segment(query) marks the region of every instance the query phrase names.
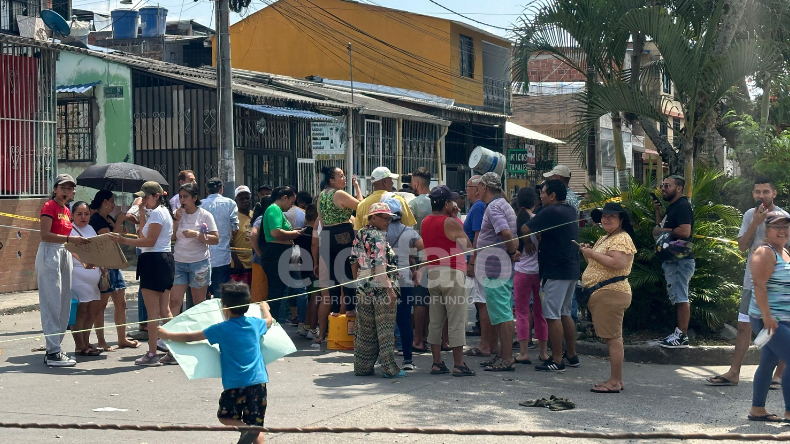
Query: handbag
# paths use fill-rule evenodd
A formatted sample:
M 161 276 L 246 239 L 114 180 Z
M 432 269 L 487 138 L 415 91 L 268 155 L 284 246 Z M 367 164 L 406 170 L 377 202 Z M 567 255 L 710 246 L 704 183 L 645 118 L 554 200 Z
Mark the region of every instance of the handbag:
M 100 292 L 104 292 L 110 289 L 111 287 L 111 282 L 110 277 L 109 270 L 102 272 L 98 285 Z
M 627 279 L 628 276 L 619 276 L 602 281 L 596 284 L 591 287 L 584 287 L 577 283 L 575 290 L 575 296 L 577 301 L 579 305 L 587 305 L 592 294 L 599 289 L 613 283 L 619 282 Z

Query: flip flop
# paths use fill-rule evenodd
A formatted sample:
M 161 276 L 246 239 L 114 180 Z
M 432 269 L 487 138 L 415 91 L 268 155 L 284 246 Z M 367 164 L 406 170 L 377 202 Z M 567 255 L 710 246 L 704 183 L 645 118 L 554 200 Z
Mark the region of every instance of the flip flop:
M 589 390 L 594 393 L 599 393 L 603 394 L 608 393 L 620 393 L 620 390 L 616 390 L 603 386 L 597 386 Z
M 706 385 L 711 386 L 737 386 L 739 382 L 733 382 L 724 377 L 719 375 L 705 379 Z
M 771 381 L 769 388 L 769 390 L 780 390 L 781 388 L 781 382 L 775 381 Z
M 84 348 L 86 349 L 78 350 L 80 351 L 75 350 L 75 354 L 80 356 L 93 357 L 101 355 L 102 351 L 88 347 Z
M 104 352 L 114 352 L 119 348 L 116 346 L 110 346 L 108 347 L 100 347 L 96 349 L 103 351 Z
M 750 415 L 747 416 L 748 420 L 752 421 L 763 422 L 784 422 L 785 420 L 775 414 L 767 414 L 762 416 Z
M 430 350 L 426 347 L 427 348 L 419 348 L 412 345 L 412 352 L 415 353 L 426 353 Z
M 489 353 L 484 353 L 480 351 L 478 347 L 475 347 L 467 351 L 463 354 L 466 356 L 475 357 L 489 357 L 492 355 Z
M 131 340 L 133 341 L 128 341 L 134 345 L 120 345 L 119 344 L 118 349 L 124 349 L 129 348 L 134 349 L 139 348 L 140 344 L 140 342 L 136 340 Z
M 525 364 L 529 365 L 532 364 L 531 360 L 521 360 L 514 358 L 514 362 L 518 364 Z

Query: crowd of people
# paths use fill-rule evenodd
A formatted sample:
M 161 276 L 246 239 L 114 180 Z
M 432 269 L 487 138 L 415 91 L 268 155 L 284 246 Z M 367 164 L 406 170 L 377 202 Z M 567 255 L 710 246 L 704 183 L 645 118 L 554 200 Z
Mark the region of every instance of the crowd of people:
M 413 353 L 431 353 L 430 375 L 476 376 L 464 358 L 476 356 L 483 371 L 511 372 L 521 365 L 533 364 L 536 371 L 561 373 L 581 365 L 575 346 L 578 303 L 588 306 L 596 332 L 608 345 L 611 369 L 609 378 L 590 388 L 594 393 L 618 393 L 623 390 L 623 319 L 633 297 L 628 280 L 636 252 L 634 232 L 627 209 L 612 201 L 586 214 L 579 209 L 580 198 L 569 188 L 570 169 L 558 164 L 540 186 L 520 188 L 512 200 L 503 192 L 502 177 L 492 172 L 469 178 L 464 194 L 470 206 L 464 221 L 458 217 L 461 195 L 442 184 L 431 188 L 431 174 L 423 168 L 412 173 L 407 186 L 394 189 L 395 175 L 387 167 L 377 167 L 371 174 L 372 192 L 364 197 L 355 177 L 351 178 L 353 194 L 346 191 L 349 179 L 340 167 L 324 168 L 321 191 L 316 197 L 288 186 L 259 186 L 255 206 L 249 186 L 236 187 L 233 200 L 224 196 L 223 182 L 210 178 L 204 199 L 191 171 L 180 172 L 178 190 L 169 202 L 160 184 L 145 182 L 128 212 L 111 217 L 115 207 L 112 193 L 100 190 L 92 202 L 67 204 L 73 197 L 75 182 L 69 175 L 58 175 L 51 199 L 41 211 L 42 243 L 37 257 L 43 330 L 47 335 L 65 332 L 72 296 L 79 301 L 74 331 L 101 327 L 108 299 L 114 299 L 116 324 L 125 324 L 123 282 L 119 271 L 98 269 L 64 250 L 63 243 L 84 244 L 95 234 L 110 233 L 116 242 L 136 247 L 142 303 L 139 311 L 141 328 L 148 331 L 148 351 L 134 364 L 148 366 L 177 363 L 158 336 L 159 320 L 177 316 L 183 308 L 220 295 L 223 284 L 233 281 L 249 286 L 250 302 L 264 302 L 273 319 L 297 326 L 297 334 L 318 344 L 326 340 L 330 316 L 355 317 L 354 374 L 361 376 L 374 374 L 377 363 L 384 378 L 402 378 L 415 369 Z M 764 408 L 766 390 L 774 383 L 790 402 L 790 375 L 781 362 L 790 358 L 790 279 L 787 250 L 790 216 L 772 203 L 777 191 L 769 179 L 761 180 L 753 190 L 759 205 L 745 214 L 738 242 L 749 253 L 735 359 L 731 371 L 707 380 L 711 385 L 736 385 L 751 333 L 766 329 L 773 335 L 763 350 L 750 419 L 771 420 Z M 668 297 L 677 310 L 677 328 L 658 344 L 667 349 L 688 348 L 689 286 L 696 263 L 691 252 L 694 218 L 682 176 L 669 176 L 661 183 L 661 197 L 654 195 L 656 225 L 652 233 L 668 253 L 661 254 Z M 78 355 L 93 355 L 112 350 L 98 329 L 95 347 L 87 332 L 74 335 Z M 47 365 L 72 366 L 76 361 L 60 350 L 62 336 L 47 336 Z M 579 243 L 579 226 L 587 217 L 606 232 L 592 245 Z M 119 347 L 139 347 L 118 327 Z M 480 334 L 480 345 L 466 350 L 468 334 Z M 476 310 L 476 327 L 467 332 L 470 306 Z M 137 237 L 124 236 L 123 221 L 136 228 Z M 452 367 L 443 361 L 442 352 L 451 352 Z M 403 351 L 400 365 L 396 359 L 396 350 Z

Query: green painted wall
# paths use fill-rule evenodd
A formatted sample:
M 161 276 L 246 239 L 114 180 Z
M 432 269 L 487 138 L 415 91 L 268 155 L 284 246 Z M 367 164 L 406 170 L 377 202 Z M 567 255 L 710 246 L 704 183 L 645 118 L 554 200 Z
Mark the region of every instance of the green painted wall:
M 93 56 L 60 51 L 56 68 L 56 85 L 69 85 L 84 84 L 101 81 L 94 89 L 95 103 L 93 108 L 95 125 L 94 134 L 95 162 L 58 162 L 58 173 L 69 173 L 75 178 L 88 167 L 94 164 L 101 164 L 124 161 L 128 157 L 128 161 L 133 162 L 132 130 L 133 126 L 132 120 L 131 71 L 127 66 L 109 62 Z M 106 86 L 118 86 L 123 88 L 123 98 L 105 98 L 105 90 Z M 91 200 L 96 190 L 78 186 L 76 200 Z

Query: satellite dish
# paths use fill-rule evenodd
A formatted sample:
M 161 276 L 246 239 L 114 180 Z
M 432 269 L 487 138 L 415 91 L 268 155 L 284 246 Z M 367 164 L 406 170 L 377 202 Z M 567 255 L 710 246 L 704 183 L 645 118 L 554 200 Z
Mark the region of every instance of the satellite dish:
M 71 29 L 67 21 L 59 14 L 51 9 L 41 11 L 40 15 L 45 25 L 53 31 L 53 39 L 56 34 L 65 37 L 70 35 Z

